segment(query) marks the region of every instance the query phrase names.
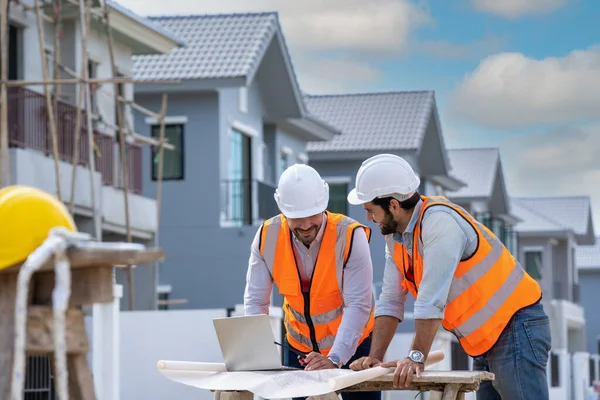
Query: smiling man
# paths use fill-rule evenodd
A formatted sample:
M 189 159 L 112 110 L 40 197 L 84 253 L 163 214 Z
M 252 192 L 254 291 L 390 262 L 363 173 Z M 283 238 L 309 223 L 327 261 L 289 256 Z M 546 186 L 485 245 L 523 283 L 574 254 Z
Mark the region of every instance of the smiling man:
M 386 237 L 386 259 L 383 288 L 376 307 L 373 341 L 370 355 L 351 363 L 352 370 L 360 370 L 376 366 L 395 367 L 394 385 L 409 387 L 415 373 L 419 377 L 440 324 L 456 336 L 466 353 L 474 358 L 474 369 L 495 373 L 494 383 L 482 382 L 476 399 L 549 399 L 546 368 L 551 342 L 549 320 L 540 301 L 542 294 L 539 284 L 527 274 L 516 259 L 493 233 L 461 207 L 440 196 L 432 197 L 422 196 L 416 191 L 421 181 L 403 158 L 389 154 L 381 154 L 365 160 L 357 173 L 355 189 L 348 194 L 348 201 L 355 205 L 363 205 L 369 221 L 375 222 Z M 411 347 L 405 358 L 381 363 L 399 322 L 403 320 L 405 302 L 408 291 L 416 299 L 414 307 L 415 331 Z
M 369 247 L 370 229 L 344 215 L 326 211 L 329 199 L 329 186 L 311 166 L 296 164 L 285 170 L 281 176 L 275 194 L 275 199 L 281 213 L 266 221 L 257 232 L 251 247 L 244 301 L 245 315 L 268 314 L 273 282 L 277 286 L 284 299 L 283 309 L 286 334 L 286 347 L 290 347 L 284 355 L 284 364 L 293 367 L 302 367 L 296 354 L 301 353 L 307 354 L 303 362 L 305 370 L 317 370 L 329 368 L 349 368 L 350 362 L 369 354 L 374 320 L 374 298 L 372 290 L 372 265 Z M 381 396 L 380 392 L 349 392 L 342 395 L 345 400 L 378 400 Z

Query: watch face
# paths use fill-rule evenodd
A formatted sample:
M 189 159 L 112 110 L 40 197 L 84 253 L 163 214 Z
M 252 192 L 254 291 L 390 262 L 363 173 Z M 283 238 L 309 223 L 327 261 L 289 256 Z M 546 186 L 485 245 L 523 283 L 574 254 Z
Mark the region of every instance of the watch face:
M 423 355 L 420 351 L 414 350 L 412 351 L 411 351 L 409 356 L 413 361 L 420 362 L 423 360 Z

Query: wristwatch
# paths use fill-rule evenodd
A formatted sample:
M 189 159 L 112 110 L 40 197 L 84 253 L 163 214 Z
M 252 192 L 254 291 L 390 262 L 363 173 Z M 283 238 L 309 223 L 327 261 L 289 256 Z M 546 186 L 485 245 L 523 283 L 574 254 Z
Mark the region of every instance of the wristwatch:
M 425 357 L 421 351 L 417 350 L 411 350 L 409 353 L 408 358 L 414 362 L 424 364 L 425 358 Z
M 333 363 L 338 369 L 342 367 L 343 365 L 341 361 L 338 357 L 334 355 L 331 355 L 326 358 Z

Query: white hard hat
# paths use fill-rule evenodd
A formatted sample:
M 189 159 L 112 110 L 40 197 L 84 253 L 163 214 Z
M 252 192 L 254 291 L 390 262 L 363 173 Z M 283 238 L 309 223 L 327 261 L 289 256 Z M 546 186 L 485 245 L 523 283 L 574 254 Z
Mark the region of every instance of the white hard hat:
M 294 164 L 286 169 L 280 177 L 278 186 L 275 192 L 274 197 L 279 208 L 286 218 L 303 218 L 315 215 L 326 210 L 329 199 L 329 189 L 328 185 L 314 168 L 304 164 Z
M 390 154 L 382 154 L 371 157 L 363 162 L 356 176 L 355 188 L 348 194 L 347 199 L 350 204 L 357 205 L 363 204 L 369 202 L 378 197 L 392 196 L 398 200 L 403 201 L 411 197 L 418 188 L 420 184 L 420 180 L 408 162 L 402 158 L 398 156 Z

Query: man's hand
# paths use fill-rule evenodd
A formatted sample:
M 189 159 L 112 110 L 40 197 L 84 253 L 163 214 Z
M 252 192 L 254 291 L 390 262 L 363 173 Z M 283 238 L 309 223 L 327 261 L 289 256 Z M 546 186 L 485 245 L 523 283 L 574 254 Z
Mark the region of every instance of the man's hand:
M 381 364 L 381 361 L 375 358 L 371 357 L 362 357 L 358 359 L 351 363 L 350 368 L 351 369 L 355 371 L 363 370 L 375 367 Z
M 405 357 L 405 359 L 387 362 L 380 365 L 381 367 L 390 368 L 395 367 L 393 385 L 396 388 L 401 387 L 399 386 L 409 387 L 412 382 L 414 373 L 419 378 L 424 368 L 423 364 L 415 362 Z
M 328 358 L 319 353 L 315 352 L 311 352 L 306 356 L 304 360 L 305 364 L 305 371 L 328 369 L 337 368 Z

